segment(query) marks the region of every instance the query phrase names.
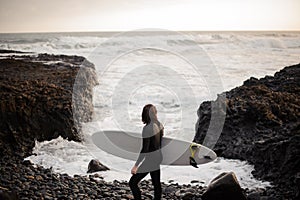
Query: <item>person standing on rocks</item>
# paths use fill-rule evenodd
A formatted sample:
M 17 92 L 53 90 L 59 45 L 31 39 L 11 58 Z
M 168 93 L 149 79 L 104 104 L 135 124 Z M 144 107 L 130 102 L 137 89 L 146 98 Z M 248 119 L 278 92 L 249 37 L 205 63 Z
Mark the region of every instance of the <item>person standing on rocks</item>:
M 160 172 L 160 165 L 162 160 L 161 145 L 161 140 L 163 136 L 164 126 L 157 120 L 157 111 L 156 107 L 151 104 L 148 104 L 144 106 L 142 113 L 142 121 L 145 125 L 143 128 L 142 134 L 143 138 L 142 147 L 141 151 L 137 160 L 131 171 L 132 177 L 130 178 L 129 185 L 132 191 L 134 198 L 137 200 L 141 199 L 141 192 L 138 186 L 138 184 L 149 172 L 151 177 L 154 188 L 154 199 L 156 200 L 161 199 L 162 189 L 161 191 Z

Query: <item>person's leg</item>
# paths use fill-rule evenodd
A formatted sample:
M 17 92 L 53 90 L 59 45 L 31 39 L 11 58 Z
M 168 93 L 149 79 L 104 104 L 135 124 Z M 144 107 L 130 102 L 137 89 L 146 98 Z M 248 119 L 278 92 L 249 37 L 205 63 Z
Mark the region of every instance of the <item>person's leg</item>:
M 154 199 L 156 200 L 160 200 L 161 198 L 162 192 L 160 178 L 160 169 L 150 172 L 150 174 L 154 188 Z
M 130 179 L 129 183 L 130 189 L 131 189 L 135 200 L 140 200 L 141 198 L 141 194 L 140 190 L 138 186 L 138 183 L 149 173 L 137 173 L 133 175 L 132 176 Z

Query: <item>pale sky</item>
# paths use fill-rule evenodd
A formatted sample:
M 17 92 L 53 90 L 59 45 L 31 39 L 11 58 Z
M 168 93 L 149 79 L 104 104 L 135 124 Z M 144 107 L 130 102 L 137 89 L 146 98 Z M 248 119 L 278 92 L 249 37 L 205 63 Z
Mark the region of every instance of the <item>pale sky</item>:
M 158 28 L 172 30 L 204 30 L 208 31 L 221 30 L 300 30 L 300 0 L 164 0 L 69 0 L 0 0 L 0 32 L 54 32 L 77 31 L 126 31 L 145 28 Z

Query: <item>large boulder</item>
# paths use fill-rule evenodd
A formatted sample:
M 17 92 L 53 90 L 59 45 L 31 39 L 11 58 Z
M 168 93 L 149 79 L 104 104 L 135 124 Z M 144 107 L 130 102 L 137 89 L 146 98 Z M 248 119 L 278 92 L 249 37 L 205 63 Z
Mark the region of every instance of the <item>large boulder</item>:
M 300 168 L 300 64 L 287 67 L 278 72 L 273 76 L 267 76 L 261 79 L 251 78 L 245 82 L 242 86 L 235 88 L 228 92 L 223 93 L 222 96 L 226 96 L 226 116 L 224 126 L 217 142 L 212 148 L 216 151 L 219 156 L 228 158 L 246 160 L 255 167 L 254 176 L 260 179 L 271 181 L 275 188 L 272 192 L 278 193 L 274 198 L 280 198 L 293 199 L 299 191 L 296 182 L 296 175 Z M 207 102 L 202 103 L 198 111 L 199 118 L 194 142 L 203 143 L 205 138 L 205 145 L 210 146 L 210 137 L 206 137 L 206 134 L 210 124 L 212 106 L 217 101 Z
M 99 160 L 93 159 L 89 162 L 88 167 L 88 169 L 87 173 L 91 173 L 99 171 L 104 171 L 109 170 L 109 168 L 102 164 Z
M 21 55 L 12 55 L 4 59 L 0 59 L 0 158 L 7 154 L 18 154 L 23 157 L 29 155 L 35 144 L 35 140 L 41 141 L 54 139 L 60 136 L 67 139 L 81 142 L 82 138 L 80 132 L 80 122 L 86 122 L 90 120 L 93 112 L 92 97 L 93 86 L 97 84 L 95 71 L 93 64 L 87 61 L 83 57 L 58 55 L 40 54 L 35 56 Z M 73 90 L 75 81 L 79 79 L 80 87 L 77 86 L 77 90 Z
M 222 200 L 226 199 L 235 200 L 246 200 L 246 198 L 240 186 L 234 173 L 232 172 L 227 172 L 229 173 L 224 172 L 219 175 L 211 181 L 207 189 L 203 195 L 202 198 L 204 200 Z

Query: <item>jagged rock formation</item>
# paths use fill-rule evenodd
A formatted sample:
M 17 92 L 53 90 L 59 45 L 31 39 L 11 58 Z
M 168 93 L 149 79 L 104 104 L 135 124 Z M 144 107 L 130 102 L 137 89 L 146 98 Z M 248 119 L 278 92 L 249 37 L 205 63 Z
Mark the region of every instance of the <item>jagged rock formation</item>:
M 255 171 L 252 173 L 258 178 L 270 181 L 275 185 L 274 191 L 280 196 L 287 198 L 293 198 L 298 195 L 300 167 L 300 64 L 287 67 L 271 76 L 267 76 L 261 79 L 251 78 L 243 83 L 243 85 L 225 93 L 226 97 L 226 117 L 224 126 L 220 137 L 214 148 L 218 155 L 228 158 L 246 160 L 255 165 Z M 203 102 L 200 106 L 198 113 L 199 118 L 194 142 L 203 143 L 210 122 L 212 102 Z
M 24 157 L 29 154 L 34 146 L 35 139 L 39 141 L 48 140 L 61 136 L 70 140 L 80 141 L 82 139 L 80 133 L 80 122 L 85 122 L 90 120 L 93 112 L 92 97 L 92 88 L 97 84 L 95 72 L 93 63 L 86 61 L 84 57 L 59 55 L 40 54 L 38 55 L 13 55 L 0 59 L 0 157 L 6 154 L 19 154 Z M 78 84 L 74 86 L 75 79 Z M 13 51 L 8 53 L 15 53 Z

